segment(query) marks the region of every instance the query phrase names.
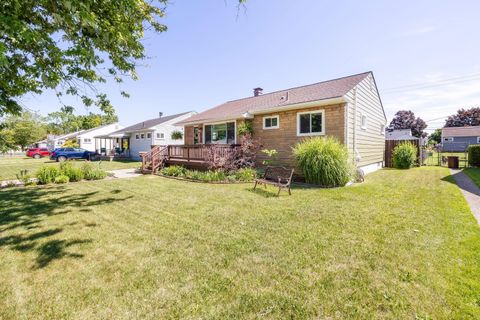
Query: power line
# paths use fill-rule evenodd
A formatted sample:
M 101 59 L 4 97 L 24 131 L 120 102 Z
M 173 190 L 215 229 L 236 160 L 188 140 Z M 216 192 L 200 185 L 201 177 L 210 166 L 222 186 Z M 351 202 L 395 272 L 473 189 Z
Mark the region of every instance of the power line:
M 390 88 L 382 90 L 382 94 L 386 94 L 393 93 L 415 90 L 427 88 L 434 87 L 449 85 L 457 83 L 466 82 L 476 80 L 480 80 L 480 73 L 474 74 L 446 79 L 443 79 L 429 82 L 419 83 Z

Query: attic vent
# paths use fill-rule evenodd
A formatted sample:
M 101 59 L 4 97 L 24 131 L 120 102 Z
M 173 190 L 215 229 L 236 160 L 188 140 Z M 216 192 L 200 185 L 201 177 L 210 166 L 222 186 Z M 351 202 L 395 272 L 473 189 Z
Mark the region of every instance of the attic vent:
M 289 92 L 287 92 L 282 96 L 280 98 L 281 102 L 285 102 L 288 101 L 289 96 Z

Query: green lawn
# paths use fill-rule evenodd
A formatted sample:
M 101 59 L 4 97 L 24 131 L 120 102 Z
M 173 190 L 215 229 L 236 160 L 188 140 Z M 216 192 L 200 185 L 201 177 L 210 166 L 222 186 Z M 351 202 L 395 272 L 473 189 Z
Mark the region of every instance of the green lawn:
M 273 196 L 275 189 L 252 191 L 251 184 L 213 185 L 172 180 L 154 176 L 75 183 L 63 186 L 16 188 L 0 190 L 0 319 L 51 319 L 56 318 L 99 319 L 169 319 L 173 318 L 208 319 L 283 319 L 287 318 L 352 319 L 480 319 L 480 230 L 465 201 L 446 168 L 423 167 L 409 170 L 384 170 L 368 175 L 365 183 L 338 189 L 295 188 L 292 195 Z
M 465 173 L 472 179 L 472 181 L 480 187 L 480 168 L 467 168 L 462 171 Z
M 17 174 L 22 170 L 28 170 L 33 173 L 41 166 L 45 164 L 59 165 L 57 162 L 49 160 L 49 158 L 34 159 L 32 158 L 16 156 L 12 157 L 6 156 L 0 156 L 0 180 L 15 179 Z M 140 167 L 142 163 L 134 161 L 101 161 L 100 165 L 103 169 L 108 170 L 116 169 L 133 168 Z M 72 162 L 77 164 L 81 164 L 84 160 L 76 160 Z

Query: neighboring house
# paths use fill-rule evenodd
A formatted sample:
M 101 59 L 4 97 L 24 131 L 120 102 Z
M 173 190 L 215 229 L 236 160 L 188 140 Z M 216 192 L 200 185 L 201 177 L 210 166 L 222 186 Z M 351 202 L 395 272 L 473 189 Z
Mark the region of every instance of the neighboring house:
M 183 126 L 176 126 L 175 123 L 185 120 L 196 113 L 192 111 L 168 116 L 163 116 L 161 115 L 157 118 L 144 121 L 100 137 L 97 138 L 113 140 L 115 144 L 119 144 L 122 146 L 128 145 L 129 153 L 130 157 L 137 160 L 141 159 L 139 153 L 150 151 L 152 146 L 157 145 L 184 145 Z M 172 132 L 179 131 L 182 133 L 182 139 L 172 140 Z
M 34 143 L 33 146 L 36 148 L 46 148 L 48 147 L 48 143 L 47 139 L 43 139 L 45 140 L 41 140 Z
M 412 133 L 411 129 L 395 129 L 393 130 L 387 130 L 385 139 L 388 140 L 418 140 L 418 138 L 413 136 Z
M 94 138 L 98 135 L 104 135 L 123 128 L 123 126 L 118 123 L 114 123 L 112 124 L 106 125 L 86 130 L 82 130 L 59 136 L 53 136 L 51 135 L 47 138 L 49 147 L 54 149 L 59 148 L 67 141 L 73 139 L 77 141 L 79 147 L 93 152 L 94 151 L 99 152 L 112 149 L 115 146 L 108 144 L 102 144 L 102 140 Z
M 446 152 L 466 152 L 469 145 L 476 144 L 480 144 L 480 126 L 472 126 L 470 127 L 450 127 L 442 129 L 442 137 L 441 141 L 442 146 L 442 150 Z
M 99 153 L 106 153 L 110 150 L 114 149 L 116 145 L 110 144 L 102 144 L 102 140 L 94 137 L 101 135 L 105 135 L 123 128 L 123 126 L 118 123 L 114 123 L 90 129 L 79 132 L 75 137 L 80 148 L 85 149 L 89 151 L 95 151 Z
M 185 126 L 185 144 L 230 144 L 241 143 L 237 130 L 238 125 L 245 121 L 251 121 L 254 129 L 254 138 L 259 140 L 264 148 L 278 150 L 280 164 L 291 167 L 295 165 L 291 148 L 298 142 L 308 137 L 332 135 L 346 145 L 353 161 L 367 173 L 382 167 L 384 158 L 386 117 L 372 71 L 360 74 L 304 86 L 263 94 L 261 88 L 254 89 L 254 96 L 231 101 L 200 113 L 177 124 Z M 259 154 L 260 162 L 263 155 Z
M 68 140 L 76 138 L 78 134 L 79 134 L 84 130 L 79 130 L 81 131 L 78 131 L 58 136 L 53 135 L 49 135 L 47 138 L 48 143 L 48 147 L 52 149 L 59 148 Z

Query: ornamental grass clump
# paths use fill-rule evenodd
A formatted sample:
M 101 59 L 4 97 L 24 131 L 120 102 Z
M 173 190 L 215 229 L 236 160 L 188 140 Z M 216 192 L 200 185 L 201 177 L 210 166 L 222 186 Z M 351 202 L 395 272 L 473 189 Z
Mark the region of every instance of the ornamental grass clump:
M 64 162 L 60 164 L 60 170 L 62 174 L 63 175 L 68 177 L 70 182 L 76 182 L 81 181 L 84 177 L 84 173 L 82 169 L 78 167 L 73 166 L 71 162 Z
M 349 161 L 348 151 L 345 146 L 336 139 L 332 137 L 317 137 L 310 138 L 296 144 L 293 151 L 298 167 L 301 169 L 307 183 L 317 184 L 324 187 L 334 187 L 345 186 L 351 180 L 353 171 Z
M 402 142 L 395 147 L 392 154 L 393 164 L 394 168 L 401 169 L 408 169 L 412 167 L 416 164 L 417 156 L 417 147 L 413 143 L 409 142 Z

